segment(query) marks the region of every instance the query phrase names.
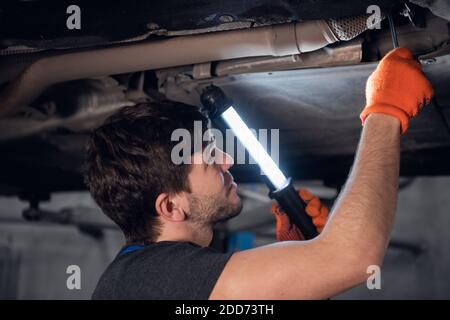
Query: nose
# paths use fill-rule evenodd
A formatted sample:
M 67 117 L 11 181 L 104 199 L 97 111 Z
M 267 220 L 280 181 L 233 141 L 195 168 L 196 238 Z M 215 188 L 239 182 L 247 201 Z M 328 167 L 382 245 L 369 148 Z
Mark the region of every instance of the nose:
M 224 151 L 218 148 L 217 147 L 216 151 L 218 154 L 216 159 L 219 159 L 218 164 L 223 172 L 225 172 L 231 168 L 234 164 L 234 160 L 231 155 L 230 155 Z

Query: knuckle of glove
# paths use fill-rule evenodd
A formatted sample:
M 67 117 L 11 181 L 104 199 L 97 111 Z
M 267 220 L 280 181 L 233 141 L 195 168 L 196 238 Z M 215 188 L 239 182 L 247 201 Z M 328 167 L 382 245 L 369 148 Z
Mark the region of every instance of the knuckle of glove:
M 305 209 L 306 212 L 309 216 L 313 218 L 318 216 L 320 215 L 320 211 L 319 207 L 309 204 L 308 204 Z
M 412 51 L 404 47 L 400 47 L 392 50 L 387 54 L 385 59 L 400 59 L 409 60 L 413 59 L 413 56 Z
M 321 204 L 320 200 L 316 197 L 314 197 L 307 205 L 305 208 L 306 213 L 310 216 L 312 217 L 316 217 L 320 215 L 321 213 L 320 209 L 322 205 Z

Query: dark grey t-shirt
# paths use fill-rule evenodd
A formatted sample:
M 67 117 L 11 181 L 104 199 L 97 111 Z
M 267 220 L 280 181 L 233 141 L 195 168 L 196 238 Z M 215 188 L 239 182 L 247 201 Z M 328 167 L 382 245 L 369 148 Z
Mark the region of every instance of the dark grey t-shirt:
M 162 241 L 146 246 L 140 250 L 119 254 L 108 267 L 101 277 L 91 299 L 207 299 L 232 253 L 221 253 L 211 247 L 202 247 L 190 242 Z

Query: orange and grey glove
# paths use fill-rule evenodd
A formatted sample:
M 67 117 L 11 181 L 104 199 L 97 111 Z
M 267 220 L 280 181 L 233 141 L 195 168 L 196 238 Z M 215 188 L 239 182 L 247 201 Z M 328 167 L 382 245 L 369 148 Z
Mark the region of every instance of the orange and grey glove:
M 320 234 L 323 229 L 327 220 L 329 211 L 327 207 L 322 204 L 319 198 L 314 195 L 306 189 L 297 190 L 299 195 L 306 204 L 305 211 L 312 219 L 313 223 L 317 229 Z M 276 221 L 276 237 L 278 241 L 299 240 L 304 240 L 304 237 L 296 225 L 291 223 L 288 215 L 284 212 L 282 210 L 278 204 L 274 202 L 271 208 L 271 213 L 275 215 Z
M 412 53 L 409 49 L 403 48 L 397 48 L 388 53 L 380 62 L 375 70 L 368 79 L 366 86 L 366 106 L 360 116 L 363 125 L 368 115 L 372 113 L 382 113 L 395 117 L 400 121 L 402 133 L 405 133 L 408 127 L 409 119 L 415 116 L 422 106 L 429 103 L 433 95 L 433 90 L 431 85 L 423 73 L 421 65 L 418 61 L 414 60 Z

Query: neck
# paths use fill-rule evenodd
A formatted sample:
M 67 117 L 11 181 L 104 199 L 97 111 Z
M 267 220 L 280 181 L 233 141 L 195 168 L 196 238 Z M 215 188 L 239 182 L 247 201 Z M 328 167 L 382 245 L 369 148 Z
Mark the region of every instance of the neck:
M 162 231 L 160 236 L 157 238 L 156 242 L 163 241 L 170 241 L 191 242 L 203 247 L 207 247 L 211 243 L 213 235 L 213 228 L 210 226 L 199 227 L 197 226 L 189 226 L 185 224 L 176 224 L 169 226 L 165 226 Z

